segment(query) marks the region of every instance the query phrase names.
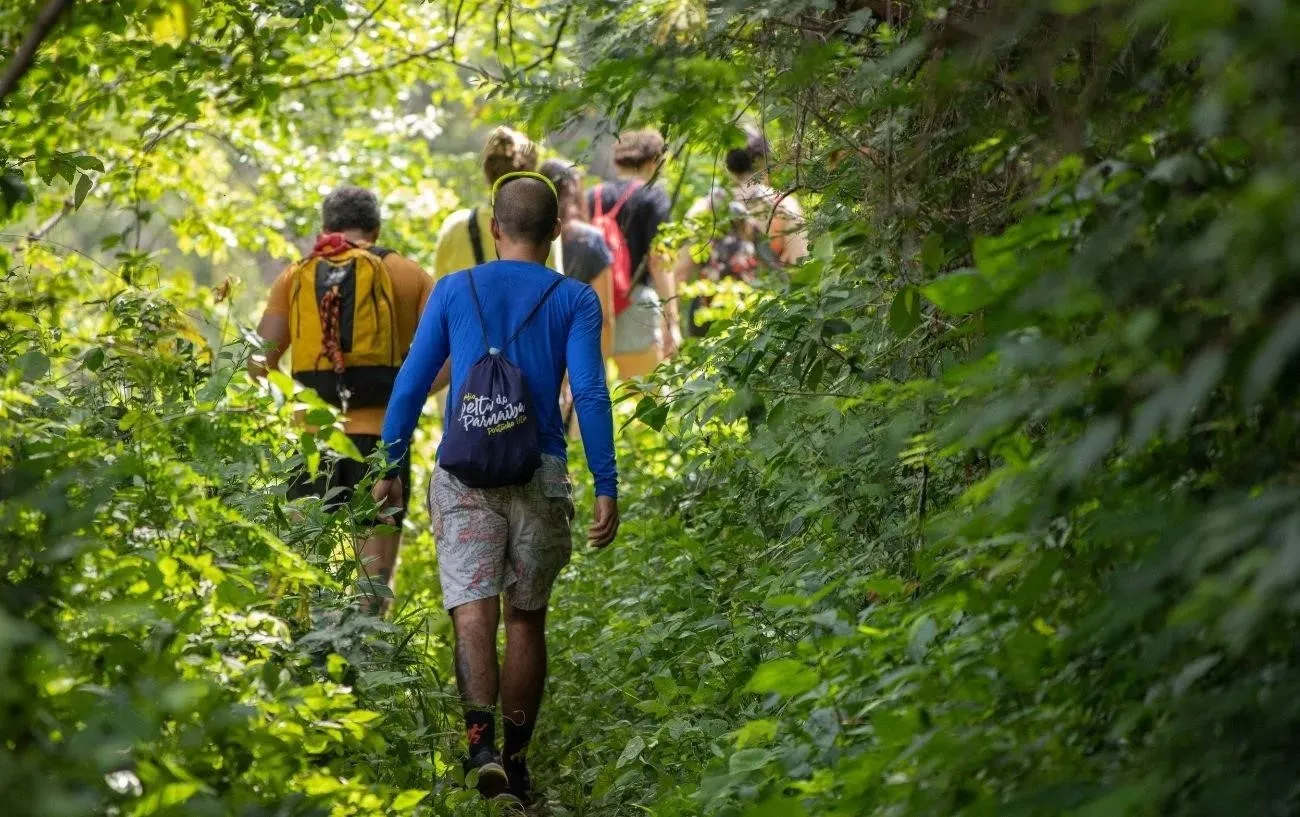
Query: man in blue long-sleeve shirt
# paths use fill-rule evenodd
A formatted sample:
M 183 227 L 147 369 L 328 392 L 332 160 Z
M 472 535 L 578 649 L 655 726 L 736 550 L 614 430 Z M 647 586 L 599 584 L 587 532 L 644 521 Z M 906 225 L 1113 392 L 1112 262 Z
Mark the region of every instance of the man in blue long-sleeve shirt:
M 440 279 L 427 303 L 408 356 L 400 369 L 385 417 L 383 435 L 390 462 L 399 462 L 405 453 L 433 379 L 450 355 L 452 395 L 459 395 L 471 366 L 485 353 L 485 337 L 506 339 L 522 324 L 520 336 L 501 353 L 522 369 L 539 427 L 543 464 L 528 485 L 483 489 L 471 488 L 440 467 L 436 470 L 429 499 L 434 518 L 444 604 L 451 612 L 455 631 L 457 682 L 466 704 L 466 729 L 470 745 L 465 770 L 478 770 L 478 788 L 486 796 L 531 798 L 531 787 L 525 757 L 541 701 L 546 669 L 545 616 L 552 584 L 570 556 L 573 506 L 567 469 L 565 435 L 557 403 L 566 367 L 589 466 L 595 481 L 595 518 L 588 531 L 588 544 L 599 549 L 613 541 L 619 522 L 611 408 L 601 351 L 602 310 L 595 292 L 588 285 L 563 277 L 542 265 L 560 229 L 555 191 L 542 176 L 505 178 L 494 193 L 492 231 L 500 258 L 472 269 L 483 316 L 474 307 L 467 271 Z M 382 506 L 396 506 L 404 491 L 399 478 L 377 482 L 374 495 Z M 496 639 L 502 594 L 505 598 L 506 644 L 504 666 L 498 674 Z M 499 693 L 503 718 L 504 762 L 496 752 L 494 712 Z M 540 301 L 542 306 L 527 324 L 524 320 Z M 561 282 L 545 300 L 543 294 L 559 278 Z

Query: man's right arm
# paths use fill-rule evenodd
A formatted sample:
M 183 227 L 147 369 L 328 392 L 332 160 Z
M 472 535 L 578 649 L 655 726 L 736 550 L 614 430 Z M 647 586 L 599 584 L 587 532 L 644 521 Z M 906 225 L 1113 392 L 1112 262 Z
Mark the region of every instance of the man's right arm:
M 291 282 L 293 266 L 278 276 L 271 286 L 266 307 L 257 330 L 258 335 L 266 342 L 264 348 L 250 357 L 247 366 L 249 374 L 255 378 L 264 376 L 267 372 L 276 369 L 284 352 L 290 344 L 289 303 L 289 287 Z

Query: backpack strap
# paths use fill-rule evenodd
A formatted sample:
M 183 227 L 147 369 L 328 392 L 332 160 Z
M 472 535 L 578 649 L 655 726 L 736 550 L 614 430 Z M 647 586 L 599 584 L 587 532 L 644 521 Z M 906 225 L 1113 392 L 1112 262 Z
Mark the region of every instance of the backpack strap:
M 484 263 L 485 259 L 484 247 L 482 239 L 481 231 L 478 220 L 478 207 L 473 207 L 470 211 L 467 227 L 468 227 L 469 237 L 476 265 Z
M 628 187 L 612 208 L 608 211 L 608 215 L 613 218 L 617 217 L 622 208 L 632 196 L 642 187 L 643 182 L 638 179 L 630 182 Z
M 593 196 L 595 208 L 593 218 L 599 218 L 606 215 L 612 218 L 616 218 L 624 205 L 643 184 L 640 180 L 633 180 L 621 196 L 617 200 L 613 207 L 606 211 L 604 207 L 603 194 L 605 186 L 602 182 L 594 190 Z
M 388 255 L 392 254 L 394 251 L 388 248 L 376 246 L 372 246 L 368 248 L 369 252 L 382 260 Z
M 565 279 L 561 275 L 550 284 L 541 297 L 508 340 L 503 348 L 508 348 L 519 336 L 527 325 L 537 313 L 549 297 L 555 290 Z
M 491 349 L 486 330 L 486 326 L 471 268 L 467 273 L 471 294 L 479 320 L 481 330 L 483 338 L 485 353 L 491 353 Z
M 510 346 L 518 337 L 553 292 L 565 279 L 561 276 L 551 283 L 538 301 L 503 346 L 501 351 Z M 487 336 L 486 326 L 476 286 L 473 278 L 472 269 L 466 272 L 468 278 L 471 294 L 479 320 L 485 348 L 490 355 L 493 351 Z

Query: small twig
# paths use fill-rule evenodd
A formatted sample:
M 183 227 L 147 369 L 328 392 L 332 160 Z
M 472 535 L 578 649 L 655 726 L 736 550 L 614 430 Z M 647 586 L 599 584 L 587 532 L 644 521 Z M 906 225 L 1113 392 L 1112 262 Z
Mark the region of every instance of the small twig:
M 29 70 L 35 59 L 38 49 L 68 7 L 72 4 L 72 0 L 49 0 L 41 11 L 32 27 L 6 66 L 3 74 L 0 78 L 0 103 Z
M 41 241 L 68 215 L 75 210 L 73 202 L 69 200 L 65 200 L 62 207 L 58 211 L 28 233 L 27 238 L 28 241 L 37 242 Z
M 329 76 L 310 78 L 282 85 L 283 90 L 297 90 L 308 87 L 372 75 L 393 69 L 417 60 L 432 58 L 459 65 L 452 59 L 436 57 L 437 52 L 447 48 L 453 44 L 454 39 L 448 39 L 416 52 L 411 53 L 387 63 Z
M 546 62 L 553 61 L 557 53 L 563 36 L 570 19 L 572 11 L 572 5 L 567 5 L 559 23 L 552 41 L 544 54 L 523 67 L 522 73 L 527 73 Z

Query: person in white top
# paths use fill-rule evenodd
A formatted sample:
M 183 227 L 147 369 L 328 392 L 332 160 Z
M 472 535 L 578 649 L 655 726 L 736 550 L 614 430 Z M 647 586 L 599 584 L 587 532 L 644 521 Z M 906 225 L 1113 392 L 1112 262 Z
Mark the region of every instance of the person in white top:
M 806 225 L 801 207 L 793 194 L 775 190 L 769 182 L 769 144 L 760 132 L 749 128 L 746 146 L 729 150 L 724 159 L 732 183 L 727 187 L 717 186 L 688 209 L 686 220 L 701 225 L 711 239 L 709 260 L 703 266 L 692 257 L 692 241 L 680 249 L 674 270 L 676 280 L 681 284 L 703 275 L 715 281 L 721 275 L 751 282 L 758 266 L 781 267 L 800 263 L 808 253 Z M 694 325 L 694 312 L 706 299 L 691 303 L 688 333 L 699 335 L 703 327 Z

